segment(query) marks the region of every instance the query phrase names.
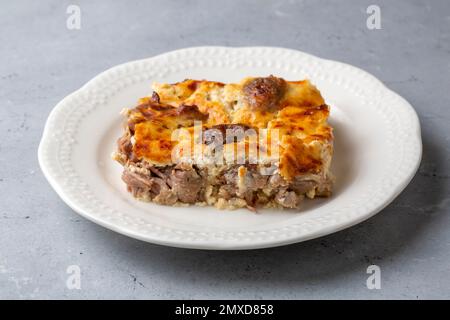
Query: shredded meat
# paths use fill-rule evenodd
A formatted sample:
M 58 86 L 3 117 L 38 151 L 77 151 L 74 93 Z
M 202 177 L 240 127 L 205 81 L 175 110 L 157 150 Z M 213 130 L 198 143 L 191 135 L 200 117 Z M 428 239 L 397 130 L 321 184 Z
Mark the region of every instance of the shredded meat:
M 274 189 L 278 188 L 278 187 L 287 185 L 286 181 L 278 174 L 277 174 L 270 176 L 270 177 L 268 182 L 270 187 Z
M 128 159 L 132 159 L 133 157 L 133 147 L 130 139 L 131 139 L 130 133 L 128 131 L 127 133 L 122 136 L 122 137 L 118 139 L 117 144 L 119 152 L 125 156 L 127 160 Z
M 205 193 L 208 173 L 186 164 L 157 168 L 144 161 L 139 162 L 129 162 L 125 167 L 122 178 L 134 196 L 141 198 L 148 198 L 158 204 L 172 205 L 178 201 L 191 204 L 205 201 Z M 259 205 L 263 205 L 272 199 L 276 203 L 283 207 L 290 208 L 298 208 L 306 193 L 312 190 L 316 190 L 318 195 L 327 195 L 328 190 L 326 182 L 323 188 L 317 188 L 318 182 L 311 180 L 300 180 L 289 183 L 277 174 L 270 176 L 261 175 L 254 165 L 246 165 L 245 170 L 245 175 L 238 176 L 239 167 L 237 166 L 226 171 L 213 182 L 217 189 L 213 192 L 215 196 L 226 200 L 241 199 L 245 200 L 248 208 L 253 210 Z
M 199 201 L 200 192 L 203 187 L 204 182 L 202 177 L 193 169 L 187 170 L 186 171 L 182 170 L 174 169 L 171 174 L 169 179 L 171 183 L 172 189 L 173 191 L 181 202 L 190 203 L 194 203 Z
M 318 184 L 314 181 L 310 180 L 295 180 L 290 186 L 290 188 L 299 194 L 303 194 L 307 192 L 316 186 Z
M 276 194 L 275 199 L 276 202 L 284 207 L 289 208 L 298 208 L 303 197 L 298 195 L 293 191 L 289 191 L 282 189 Z
M 169 166 L 158 168 L 145 161 L 141 161 L 133 158 L 131 136 L 128 131 L 118 142 L 118 147 L 120 155 L 120 161 L 124 166 L 122 178 L 127 185 L 128 189 L 137 198 L 147 198 L 156 203 L 168 205 L 174 205 L 177 201 L 191 204 L 205 201 L 205 193 L 208 174 L 206 169 L 201 170 L 188 164 L 179 164 L 175 166 Z M 297 179 L 291 182 L 286 181 L 278 174 L 268 176 L 259 172 L 257 166 L 249 164 L 244 166 L 244 175 L 238 176 L 239 166 L 229 168 L 220 175 L 215 178 L 213 195 L 226 200 L 241 199 L 245 200 L 248 208 L 252 210 L 260 204 L 265 204 L 271 199 L 281 206 L 288 208 L 298 208 L 305 194 L 314 189 L 317 196 L 328 196 L 331 188 L 331 182 L 323 181 L 319 183 L 314 180 Z
M 232 196 L 236 194 L 236 187 L 229 185 L 226 184 L 219 187 L 218 196 L 227 200 L 228 200 L 232 198 Z
M 138 173 L 132 172 L 129 170 L 125 169 L 122 175 L 122 179 L 129 187 L 134 188 L 149 189 L 152 187 L 153 183 L 152 179 L 149 177 Z

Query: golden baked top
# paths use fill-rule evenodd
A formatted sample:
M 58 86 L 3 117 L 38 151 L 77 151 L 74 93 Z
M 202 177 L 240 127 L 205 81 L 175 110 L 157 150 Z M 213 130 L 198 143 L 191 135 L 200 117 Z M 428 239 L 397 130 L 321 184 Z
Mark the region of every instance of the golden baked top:
M 134 156 L 139 159 L 143 159 L 157 166 L 166 166 L 174 163 L 174 152 L 176 148 L 179 155 L 187 156 L 186 151 L 191 146 L 194 150 L 193 142 L 198 141 L 204 148 L 209 144 L 200 139 L 194 129 L 200 124 L 202 133 L 209 129 L 223 130 L 236 126 L 257 131 L 265 129 L 271 142 L 267 148 L 268 154 L 272 156 L 271 150 L 272 142 L 276 142 L 278 152 L 276 162 L 279 172 L 285 179 L 290 180 L 301 174 L 318 174 L 323 168 L 325 163 L 331 158 L 333 137 L 332 129 L 327 123 L 329 108 L 325 103 L 319 91 L 308 80 L 298 81 L 288 81 L 272 76 L 267 77 L 245 78 L 239 83 L 227 84 L 203 80 L 187 80 L 173 84 L 153 84 L 154 95 L 140 99 L 140 104 L 135 108 L 127 111 L 129 131 L 134 136 L 132 149 Z M 256 143 L 259 151 L 263 149 L 263 145 L 249 135 L 241 141 L 228 141 L 223 150 L 235 150 L 236 144 L 244 143 L 246 148 Z M 174 132 L 183 128 L 193 139 L 188 142 L 182 139 L 174 140 Z M 196 159 L 191 157 L 192 162 L 196 163 Z

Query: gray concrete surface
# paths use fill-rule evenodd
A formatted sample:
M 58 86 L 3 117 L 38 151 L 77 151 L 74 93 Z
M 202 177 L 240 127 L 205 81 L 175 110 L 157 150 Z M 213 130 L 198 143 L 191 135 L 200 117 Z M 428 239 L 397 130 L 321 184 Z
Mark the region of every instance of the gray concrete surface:
M 450 298 L 450 165 L 450 2 L 446 0 L 422 0 L 270 1 L 2 1 L 0 5 L 0 226 L 0 298 L 190 298 L 328 298 L 373 299 L 390 298 L 411 299 Z M 232 46 L 271 45 L 298 49 L 323 57 L 351 63 L 372 73 L 411 102 L 419 114 L 423 130 L 424 154 L 420 170 L 412 182 L 396 200 L 378 215 L 355 227 L 326 237 L 295 245 L 258 251 L 227 252 L 197 251 L 162 247 L 127 238 L 98 226 L 80 217 L 61 201 L 41 174 L 37 161 L 37 148 L 46 118 L 56 103 L 100 72 L 119 63 L 147 57 L 173 49 L 198 45 L 228 45 Z M 81 30 L 66 29 L 66 8 L 71 3 L 81 6 Z M 371 3 L 381 6 L 382 30 L 368 30 L 366 9 Z M 82 271 L 81 290 L 69 290 L 66 286 L 68 265 L 79 265 Z M 368 290 L 366 269 L 371 263 L 381 267 L 381 290 Z

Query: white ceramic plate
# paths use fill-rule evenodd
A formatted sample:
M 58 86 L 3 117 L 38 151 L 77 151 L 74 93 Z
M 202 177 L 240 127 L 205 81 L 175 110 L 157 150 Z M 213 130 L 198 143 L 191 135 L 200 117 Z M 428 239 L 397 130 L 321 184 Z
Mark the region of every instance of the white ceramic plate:
M 417 115 L 408 102 L 387 88 L 373 76 L 355 67 L 334 61 L 324 60 L 295 50 L 262 47 L 229 48 L 225 47 L 199 47 L 174 51 L 151 58 L 127 63 L 108 70 L 97 76 L 80 89 L 62 100 L 52 111 L 47 121 L 39 150 L 39 162 L 46 177 L 54 189 L 71 208 L 94 222 L 128 236 L 150 242 L 171 246 L 208 249 L 245 249 L 277 246 L 319 237 L 352 226 L 376 214 L 394 199 L 412 179 L 419 165 L 422 151 L 420 127 Z M 246 210 L 222 211 L 209 207 L 169 207 L 135 201 L 127 191 L 121 179 L 121 166 L 109 158 L 122 131 L 120 109 L 134 105 L 138 98 L 149 94 L 151 81 L 176 82 L 188 78 L 193 78 L 232 82 L 247 76 L 266 76 L 270 74 L 293 80 L 308 78 L 318 86 L 331 109 L 330 121 L 335 130 L 335 155 L 333 161 L 333 170 L 337 179 L 333 196 L 327 199 L 306 201 L 302 211 L 263 210 L 257 214 Z

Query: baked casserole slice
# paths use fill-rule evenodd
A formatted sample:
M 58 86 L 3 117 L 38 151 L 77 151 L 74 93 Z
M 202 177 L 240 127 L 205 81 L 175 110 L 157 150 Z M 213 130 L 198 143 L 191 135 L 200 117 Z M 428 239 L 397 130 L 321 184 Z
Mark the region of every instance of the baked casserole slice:
M 328 124 L 329 109 L 317 88 L 308 81 L 289 81 L 273 76 L 242 79 L 240 83 L 227 84 L 211 81 L 187 80 L 173 84 L 153 84 L 153 95 L 141 98 L 137 106 L 123 111 L 126 118 L 123 135 L 118 141 L 118 149 L 113 156 L 124 168 L 122 178 L 131 194 L 138 199 L 165 205 L 180 205 L 184 204 L 211 205 L 224 209 L 269 207 L 298 208 L 305 197 L 330 196 L 333 178 L 330 171 L 333 148 L 333 130 Z

